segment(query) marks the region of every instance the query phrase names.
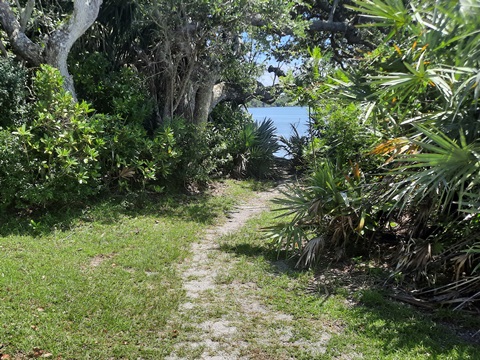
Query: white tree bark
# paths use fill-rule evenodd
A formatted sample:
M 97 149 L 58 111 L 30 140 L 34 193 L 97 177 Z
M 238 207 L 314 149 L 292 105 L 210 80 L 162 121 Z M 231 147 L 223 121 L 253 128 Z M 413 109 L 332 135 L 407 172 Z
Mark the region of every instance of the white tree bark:
M 68 22 L 63 25 L 49 36 L 46 43 L 46 47 L 43 50 L 40 45 L 35 43 L 25 35 L 24 28 L 17 19 L 9 4 L 6 0 L 0 0 L 0 22 L 3 28 L 8 35 L 12 46 L 16 54 L 24 59 L 28 62 L 34 65 L 45 63 L 58 68 L 63 77 L 66 90 L 70 91 L 75 100 L 76 95 L 72 78 L 68 71 L 67 63 L 68 55 L 75 41 L 82 36 L 85 32 L 94 22 L 98 15 L 102 0 L 74 0 L 74 11 Z M 24 18 L 21 23 L 25 22 Z
M 194 122 L 197 124 L 205 124 L 211 111 L 212 107 L 211 107 L 214 94 L 213 92 L 215 84 L 214 79 L 210 80 L 206 80 L 198 89 L 196 93 L 195 99 Z

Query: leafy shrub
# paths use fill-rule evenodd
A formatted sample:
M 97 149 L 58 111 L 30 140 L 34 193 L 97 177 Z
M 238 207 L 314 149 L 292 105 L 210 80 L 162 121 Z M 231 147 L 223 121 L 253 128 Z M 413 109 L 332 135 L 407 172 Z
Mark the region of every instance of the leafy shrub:
M 165 121 L 158 131 L 171 131 L 175 142 L 174 150 L 177 155 L 174 161 L 172 173 L 166 181 L 173 186 L 187 188 L 201 186 L 207 183 L 213 174 L 217 174 L 222 172 L 222 167 L 226 161 L 224 158 L 224 150 L 221 133 L 212 124 L 198 125 L 181 118 L 178 117 Z
M 47 66 L 41 66 L 34 79 L 34 91 L 37 99 L 33 108 L 34 119 L 28 124 L 24 124 L 13 131 L 3 133 L 3 148 L 5 152 L 2 160 L 1 178 L 7 177 L 11 187 L 7 192 L 15 192 L 16 196 L 2 196 L 2 206 L 16 205 L 20 207 L 33 205 L 42 206 L 81 200 L 90 195 L 96 194 L 99 190 L 101 177 L 99 160 L 100 150 L 104 144 L 101 137 L 102 127 L 97 118 L 87 115 L 92 111 L 87 103 L 74 103 L 71 95 L 63 89 L 63 79 L 57 70 Z M 8 138 L 9 144 L 4 143 Z
M 143 125 L 138 123 L 127 123 L 123 120 L 113 116 L 101 115 L 104 128 L 103 137 L 104 145 L 101 157 L 101 163 L 105 184 L 110 188 L 126 191 L 149 186 L 152 190 L 161 191 L 163 187 L 162 181 L 169 176 L 175 164 L 176 160 L 180 155 L 175 148 L 176 141 L 172 129 L 168 128 L 158 129 L 153 136 L 148 136 L 147 132 Z
M 0 60 L 0 126 L 5 128 L 11 125 L 19 126 L 22 123 L 27 111 L 26 102 L 26 73 L 23 68 L 7 58 L 2 57 Z
M 141 124 L 145 124 L 151 117 L 153 112 L 153 105 L 150 99 L 144 82 L 140 74 L 133 67 L 123 67 L 119 70 L 113 69 L 112 65 L 108 62 L 105 56 L 99 53 L 94 53 L 86 55 L 84 60 L 75 64 L 74 78 L 77 92 L 79 97 L 93 104 L 94 108 L 101 113 L 113 115 L 124 119 L 127 123 L 134 122 Z
M 28 167 L 29 163 L 28 159 L 25 155 L 24 145 L 19 136 L 12 133 L 11 129 L 4 130 L 0 129 L 0 211 L 14 204 L 20 189 L 26 189 L 33 181 L 34 176 Z
M 248 121 L 252 119 L 246 116 L 245 112 L 241 111 L 238 107 L 228 103 L 221 103 L 214 108 L 211 115 L 212 120 L 211 124 L 213 145 L 216 150 L 217 167 L 216 172 L 219 174 L 229 175 L 233 174 L 234 166 L 234 157 L 238 152 L 239 136 L 243 126 Z
M 172 129 L 168 127 L 159 130 L 152 136 L 148 136 L 144 126 L 137 122 L 130 122 L 120 117 L 98 114 L 90 116 L 93 111 L 87 103 L 74 103 L 70 94 L 63 89 L 63 79 L 57 70 L 48 66 L 42 66 L 34 78 L 34 91 L 36 101 L 32 109 L 33 118 L 30 123 L 0 131 L 0 184 L 2 193 L 0 207 L 4 209 L 12 206 L 21 207 L 44 207 L 78 201 L 83 201 L 86 197 L 97 194 L 104 188 L 127 190 L 135 188 L 148 186 L 159 192 L 171 173 L 180 154 L 175 149 L 176 140 Z
M 338 166 L 348 166 L 349 161 L 359 162 L 365 153 L 370 150 L 373 144 L 378 141 L 379 133 L 376 134 L 370 129 L 369 124 L 362 124 L 360 120 L 362 115 L 362 109 L 355 102 L 346 103 L 342 101 L 328 101 L 321 101 L 315 108 L 313 114 L 314 123 L 313 126 L 314 134 L 318 140 L 314 147 L 307 147 L 307 156 L 310 162 L 313 162 L 314 153 L 317 158 L 333 160 Z M 363 164 L 365 169 L 375 166 L 373 164 Z M 369 156 L 368 161 L 373 160 Z

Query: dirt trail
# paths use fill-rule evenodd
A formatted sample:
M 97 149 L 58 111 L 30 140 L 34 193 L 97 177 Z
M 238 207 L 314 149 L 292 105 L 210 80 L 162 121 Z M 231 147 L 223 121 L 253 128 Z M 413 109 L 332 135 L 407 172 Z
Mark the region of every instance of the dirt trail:
M 218 241 L 222 236 L 241 230 L 248 220 L 269 209 L 273 198 L 279 196 L 279 188 L 272 190 L 258 193 L 246 203 L 236 208 L 227 222 L 208 231 L 205 236 L 192 246 L 192 257 L 181 264 L 181 269 L 187 301 L 181 305 L 178 318 L 171 320 L 171 329 L 179 339 L 174 351 L 167 359 L 223 359 L 227 360 L 248 359 L 292 359 L 286 351 L 273 357 L 264 353 L 259 349 L 267 347 L 276 348 L 301 347 L 314 357 L 325 352 L 325 346 L 331 336 L 327 333 L 321 334 L 315 342 L 294 339 L 292 324 L 295 320 L 289 315 L 272 310 L 263 304 L 260 297 L 256 295 L 257 285 L 253 283 L 242 283 L 234 280 L 223 284 L 218 278 L 225 275 L 236 261 L 233 255 L 220 250 Z

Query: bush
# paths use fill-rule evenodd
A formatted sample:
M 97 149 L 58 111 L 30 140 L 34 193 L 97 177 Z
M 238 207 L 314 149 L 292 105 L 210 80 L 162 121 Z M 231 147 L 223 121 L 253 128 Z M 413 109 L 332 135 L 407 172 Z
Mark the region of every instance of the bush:
M 177 155 L 172 166 L 172 172 L 166 180 L 171 185 L 175 187 L 192 188 L 202 187 L 209 182 L 211 178 L 230 174 L 233 168 L 233 158 L 232 153 L 236 145 L 234 133 L 238 136 L 238 131 L 234 132 L 235 127 L 230 128 L 224 123 L 216 124 L 210 123 L 198 125 L 192 123 L 182 118 L 177 117 L 164 122 L 158 131 L 172 131 L 175 142 L 174 150 Z
M 280 137 L 279 140 L 282 145 L 282 147 L 290 158 L 290 166 L 293 171 L 297 173 L 302 173 L 307 170 L 307 163 L 305 157 L 308 143 L 308 136 L 300 135 L 295 125 L 291 123 L 292 134 L 287 138 L 283 136 Z
M 119 70 L 115 70 L 103 54 L 95 53 L 86 55 L 84 60 L 75 64 L 74 79 L 78 96 L 93 104 L 94 108 L 101 113 L 112 115 L 122 118 L 128 123 L 146 124 L 152 116 L 153 112 L 153 104 L 149 97 L 145 84 L 140 74 L 133 67 L 123 67 Z
M 42 66 L 35 76 L 33 84 L 36 100 L 32 110 L 33 118 L 30 123 L 4 130 L 0 134 L 0 188 L 2 193 L 0 207 L 4 209 L 14 206 L 18 208 L 33 207 L 45 207 L 85 200 L 89 196 L 97 194 L 103 189 L 108 188 L 124 190 L 149 187 L 153 190 L 160 191 L 176 165 L 181 152 L 176 151 L 176 141 L 173 130 L 167 127 L 159 130 L 152 136 L 148 136 L 144 126 L 137 122 L 130 122 L 120 117 L 98 114 L 91 116 L 93 109 L 85 102 L 75 103 L 70 94 L 63 89 L 63 79 L 57 69 L 47 66 Z
M 5 130 L 0 130 L 0 211 L 14 204 L 14 202 L 18 195 L 20 189 L 26 189 L 33 181 L 34 176 L 28 167 L 28 160 L 25 154 L 25 150 L 22 142 L 19 136 L 12 133 L 9 129 Z
M 34 117 L 30 124 L 24 124 L 13 131 L 4 131 L 2 135 L 2 156 L 1 179 L 9 184 L 8 192 L 3 185 L 2 207 L 14 205 L 18 207 L 34 206 L 43 206 L 80 200 L 99 191 L 101 178 L 99 158 L 100 150 L 104 144 L 101 137 L 102 127 L 97 118 L 87 115 L 92 111 L 87 103 L 74 103 L 71 95 L 63 89 L 63 79 L 57 70 L 47 66 L 41 66 L 34 79 L 34 90 L 37 100 L 32 110 Z M 14 193 L 15 197 L 10 196 Z
M 26 100 L 26 73 L 22 67 L 9 59 L 4 58 L 0 58 L 0 126 L 5 128 L 12 125 L 19 126 L 24 121 L 23 119 L 27 111 Z
M 314 110 L 314 122 L 313 129 L 318 141 L 312 146 L 307 147 L 307 157 L 311 163 L 314 158 L 329 159 L 334 162 L 339 166 L 348 166 L 350 161 L 358 162 L 366 152 L 370 150 L 373 144 L 378 141 L 379 133 L 376 134 L 370 129 L 368 124 L 363 124 L 359 121 L 362 115 L 362 109 L 355 102 L 346 103 L 337 99 L 336 101 L 328 100 L 322 101 Z M 365 164 L 365 170 L 370 167 L 370 164 Z
M 212 120 L 212 129 L 214 145 L 217 150 L 216 151 L 218 162 L 217 172 L 220 174 L 229 175 L 233 174 L 234 168 L 234 158 L 238 151 L 240 133 L 245 122 L 251 122 L 251 118 L 246 116 L 245 112 L 240 110 L 237 106 L 227 103 L 221 103 L 215 107 L 211 115 Z
M 236 144 L 234 166 L 234 175 L 237 177 L 252 177 L 260 179 L 272 178 L 276 176 L 275 161 L 274 155 L 280 148 L 275 132 L 276 130 L 271 119 L 265 119 L 260 123 L 251 121 L 244 124 L 239 134 L 239 138 Z
M 149 136 L 143 125 L 136 123 L 127 123 L 113 116 L 102 115 L 102 122 L 104 127 L 103 138 L 105 144 L 101 156 L 101 164 L 105 183 L 110 188 L 124 191 L 147 187 L 155 191 L 161 191 L 166 180 L 170 175 L 180 154 L 176 149 L 176 141 L 172 129 L 167 127 L 157 130 L 153 136 Z
M 361 241 L 367 238 L 366 233 L 370 227 L 369 221 L 373 206 L 372 201 L 364 197 L 365 182 L 358 164 L 354 164 L 348 173 L 328 161 L 324 161 L 317 166 L 305 180 L 305 187 L 291 188 L 284 198 L 276 200 L 288 212 L 283 215 L 293 215 L 291 221 L 272 229 L 273 242 L 279 251 L 285 249 L 290 252 L 301 252 L 297 267 L 309 267 L 314 264 L 320 252 L 324 250 L 334 250 L 337 259 L 347 255 L 355 255 L 356 247 L 366 245 Z

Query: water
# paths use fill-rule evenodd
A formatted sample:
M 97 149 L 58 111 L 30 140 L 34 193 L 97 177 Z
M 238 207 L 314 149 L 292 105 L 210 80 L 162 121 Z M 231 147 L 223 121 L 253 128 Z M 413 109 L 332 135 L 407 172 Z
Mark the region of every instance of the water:
M 307 135 L 308 127 L 308 107 L 263 107 L 261 108 L 248 108 L 248 110 L 255 120 L 260 122 L 266 118 L 272 119 L 277 130 L 276 134 L 279 136 L 283 136 L 288 139 L 293 132 L 292 131 L 291 124 L 295 125 L 300 135 Z M 282 150 L 276 153 L 276 156 L 285 157 L 285 152 Z

